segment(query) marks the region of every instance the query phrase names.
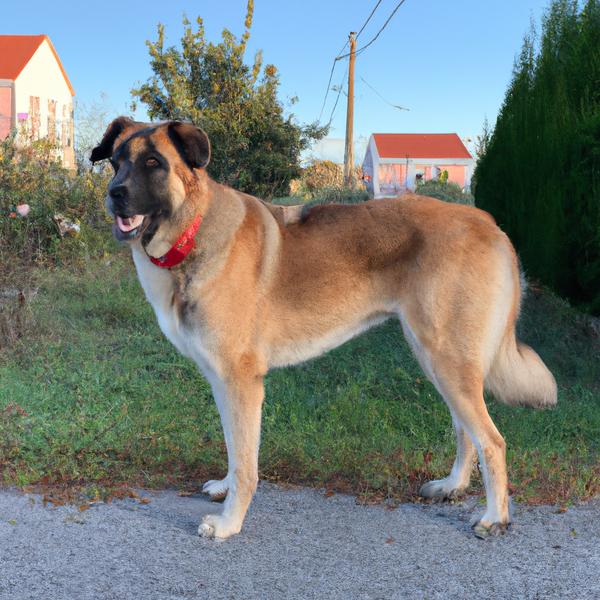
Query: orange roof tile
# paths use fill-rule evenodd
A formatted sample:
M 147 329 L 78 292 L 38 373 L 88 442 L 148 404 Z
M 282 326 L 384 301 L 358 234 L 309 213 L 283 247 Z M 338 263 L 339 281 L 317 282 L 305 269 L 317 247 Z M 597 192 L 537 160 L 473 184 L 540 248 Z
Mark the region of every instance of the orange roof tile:
M 0 79 L 15 80 L 20 74 L 41 44 L 46 40 L 56 59 L 63 76 L 72 96 L 75 95 L 74 91 L 60 60 L 57 53 L 48 36 L 43 35 L 0 35 Z
M 378 152 L 381 158 L 433 158 L 473 158 L 470 154 L 456 133 L 444 134 L 395 134 L 375 133 L 373 135 Z

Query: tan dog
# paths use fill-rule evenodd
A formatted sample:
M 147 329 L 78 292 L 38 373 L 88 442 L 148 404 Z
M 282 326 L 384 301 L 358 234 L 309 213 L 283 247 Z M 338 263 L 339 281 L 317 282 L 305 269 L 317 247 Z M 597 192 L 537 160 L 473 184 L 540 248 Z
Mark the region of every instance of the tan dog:
M 505 443 L 486 410 L 483 393 L 485 385 L 502 402 L 540 407 L 556 404 L 556 382 L 535 351 L 515 339 L 521 294 L 517 258 L 509 240 L 489 214 L 477 209 L 412 195 L 349 206 L 316 206 L 305 212 L 292 214 L 212 181 L 204 170 L 210 158 L 209 138 L 193 125 L 178 122 L 143 124 L 121 117 L 109 126 L 100 145 L 92 151 L 92 161 L 110 158 L 115 170 L 106 203 L 115 220 L 115 236 L 130 243 L 139 278 L 164 333 L 181 353 L 194 360 L 210 383 L 221 417 L 228 453 L 228 472 L 224 480 L 207 482 L 202 490 L 215 497 L 227 495 L 222 514 L 205 516 L 199 527 L 199 535 L 225 538 L 239 532 L 257 484 L 263 379 L 269 369 L 297 363 L 317 356 L 390 317 L 397 317 L 418 361 L 450 408 L 457 439 L 457 456 L 449 477 L 423 485 L 421 494 L 426 497 L 446 498 L 462 492 L 468 485 L 476 451 L 479 455 L 487 496 L 487 510 L 474 529 L 481 536 L 502 532 L 509 522 Z

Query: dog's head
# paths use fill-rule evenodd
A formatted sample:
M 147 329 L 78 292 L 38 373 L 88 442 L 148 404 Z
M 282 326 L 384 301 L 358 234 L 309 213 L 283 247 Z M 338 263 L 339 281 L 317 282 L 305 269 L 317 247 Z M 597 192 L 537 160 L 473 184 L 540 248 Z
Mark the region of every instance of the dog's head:
M 207 135 L 200 129 L 189 123 L 174 121 L 157 124 L 136 122 L 126 117 L 119 117 L 109 125 L 99 145 L 93 150 L 89 159 L 94 162 L 109 158 L 115 173 L 109 187 L 106 202 L 107 210 L 115 219 L 113 230 L 117 240 L 132 241 L 144 236 L 143 241 L 148 241 L 164 221 L 175 218 L 186 201 L 189 188 L 197 178 L 195 170 L 205 168 L 210 159 L 210 145 Z

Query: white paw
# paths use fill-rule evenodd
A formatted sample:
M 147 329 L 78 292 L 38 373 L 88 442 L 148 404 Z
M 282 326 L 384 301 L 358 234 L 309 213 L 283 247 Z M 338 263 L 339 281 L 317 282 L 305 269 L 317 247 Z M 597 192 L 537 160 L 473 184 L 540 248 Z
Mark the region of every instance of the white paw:
M 508 522 L 496 522 L 492 523 L 482 519 L 472 526 L 475 536 L 481 539 L 486 539 L 490 537 L 497 537 L 506 533 L 510 525 Z
M 219 480 L 211 480 L 205 483 L 202 488 L 202 492 L 209 495 L 212 501 L 222 500 L 226 497 L 229 487 L 228 481 L 228 477 L 223 478 L 225 479 Z
M 242 525 L 237 523 L 220 515 L 206 515 L 200 524 L 198 530 L 198 535 L 202 537 L 215 538 L 226 538 L 239 532 Z
M 449 478 L 431 481 L 424 484 L 419 491 L 419 495 L 426 498 L 447 499 L 452 499 L 461 495 L 464 491 L 464 487 L 458 487 L 455 481 Z

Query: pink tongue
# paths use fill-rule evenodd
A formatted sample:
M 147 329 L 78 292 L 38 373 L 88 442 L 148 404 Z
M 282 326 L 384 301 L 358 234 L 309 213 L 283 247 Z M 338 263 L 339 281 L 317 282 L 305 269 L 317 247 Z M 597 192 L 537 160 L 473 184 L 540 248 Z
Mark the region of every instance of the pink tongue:
M 123 218 L 117 215 L 116 219 L 119 229 L 124 232 L 128 232 L 133 230 L 137 228 L 142 223 L 143 219 L 143 215 L 134 215 L 133 217 Z

